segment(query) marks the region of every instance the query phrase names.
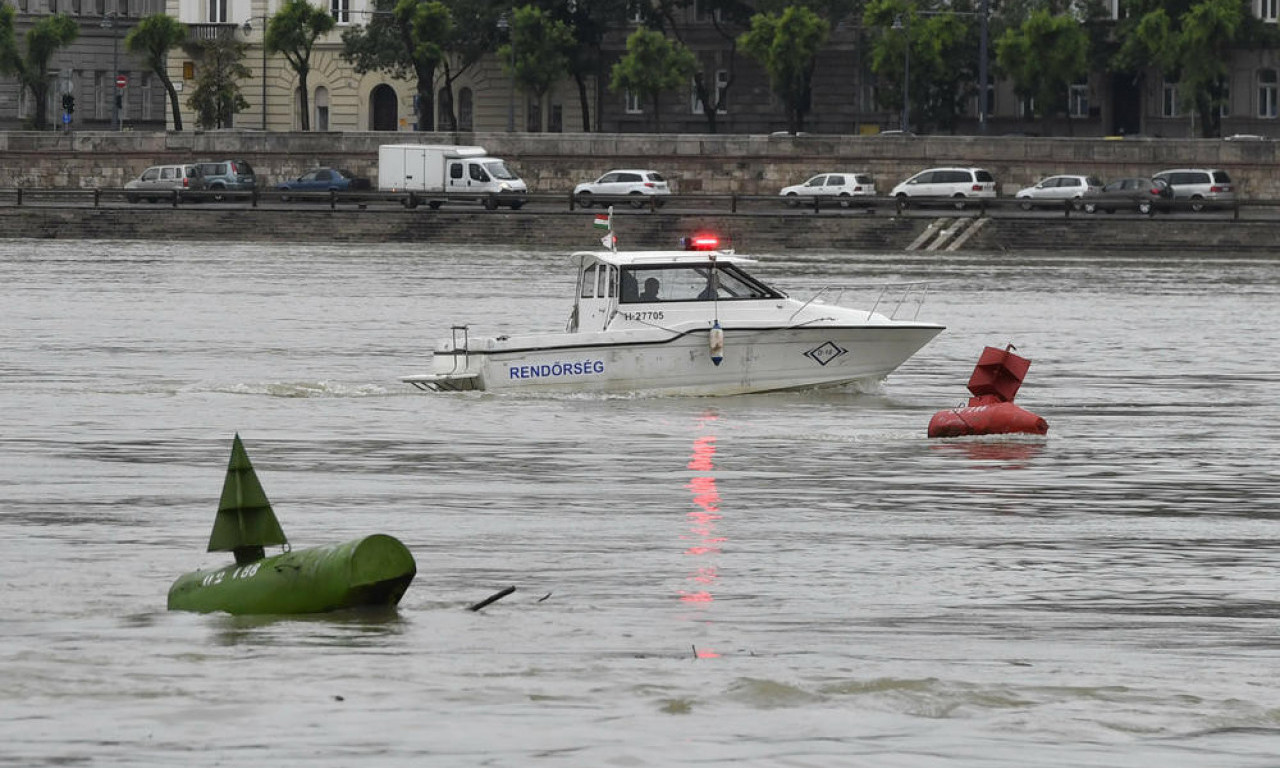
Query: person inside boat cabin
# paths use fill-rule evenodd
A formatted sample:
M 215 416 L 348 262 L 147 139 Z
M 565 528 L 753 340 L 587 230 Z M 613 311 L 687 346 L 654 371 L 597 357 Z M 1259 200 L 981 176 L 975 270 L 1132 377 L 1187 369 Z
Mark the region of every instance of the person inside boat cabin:
M 658 278 L 650 277 L 645 280 L 643 292 L 639 296 L 639 301 L 657 301 L 660 284 Z

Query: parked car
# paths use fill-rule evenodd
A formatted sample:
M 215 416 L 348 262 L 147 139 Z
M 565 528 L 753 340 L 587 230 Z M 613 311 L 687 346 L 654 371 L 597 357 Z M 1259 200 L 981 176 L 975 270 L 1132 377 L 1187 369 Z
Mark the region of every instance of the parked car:
M 1227 171 L 1219 169 L 1168 169 L 1154 174 L 1153 178 L 1166 180 L 1172 187 L 1175 201 L 1190 201 L 1190 209 L 1198 212 L 1207 207 L 1230 206 L 1236 202 L 1236 195 L 1234 185 Z
M 169 164 L 148 167 L 138 178 L 125 183 L 126 199 L 131 203 L 135 203 L 142 199 L 152 202 L 171 196 L 173 190 L 186 191 L 200 191 L 206 188 L 199 164 Z
M 257 184 L 253 168 L 246 160 L 223 160 L 199 163 L 207 189 L 213 192 L 213 199 L 217 201 L 225 200 L 227 192 L 252 192 Z
M 1028 210 L 1037 205 L 1062 205 L 1063 200 L 1074 200 L 1075 207 L 1079 207 L 1084 199 L 1095 195 L 1103 189 L 1103 182 L 1094 176 L 1074 175 L 1055 175 L 1043 179 L 1034 185 L 1018 191 L 1015 196 L 1024 210 Z
M 826 197 L 835 198 L 874 197 L 876 193 L 874 178 L 866 173 L 841 172 L 817 174 L 801 184 L 784 187 L 779 193 L 788 206 L 795 207 L 805 198 Z M 840 200 L 841 207 L 848 207 L 852 200 Z
M 287 202 L 291 197 L 290 192 L 368 191 L 371 187 L 370 179 L 363 177 L 359 177 L 348 171 L 341 169 L 323 167 L 310 170 L 294 179 L 277 184 L 276 190 L 282 193 L 280 198 Z
M 1159 208 L 1167 210 L 1174 197 L 1174 191 L 1164 179 L 1155 179 L 1144 177 L 1134 177 L 1116 180 L 1108 183 L 1096 194 L 1092 196 L 1083 203 L 1083 210 L 1089 213 L 1095 213 L 1100 209 L 1110 214 L 1118 210 L 1134 209 L 1143 214 L 1150 214 Z
M 960 201 L 954 203 L 957 208 L 964 208 L 964 199 L 985 198 L 993 198 L 997 196 L 996 181 L 989 171 L 979 168 L 952 167 L 927 169 L 918 173 L 894 187 L 891 192 L 891 196 L 896 197 L 905 206 L 908 198 L 953 198 Z
M 593 203 L 593 196 L 635 196 L 630 201 L 632 206 L 637 208 L 644 207 L 647 203 L 642 196 L 670 195 L 671 191 L 667 181 L 658 171 L 646 170 L 621 169 L 608 171 L 594 181 L 581 183 L 574 187 L 573 195 L 578 204 L 584 207 L 590 207 Z M 654 204 L 661 205 L 663 200 L 655 200 Z

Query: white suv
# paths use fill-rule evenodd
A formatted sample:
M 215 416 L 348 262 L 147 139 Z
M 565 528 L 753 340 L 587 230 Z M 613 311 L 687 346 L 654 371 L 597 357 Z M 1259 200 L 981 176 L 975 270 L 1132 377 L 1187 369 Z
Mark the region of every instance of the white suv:
M 1235 186 L 1226 170 L 1214 169 L 1168 169 L 1154 174 L 1152 178 L 1165 180 L 1172 188 L 1175 201 L 1190 201 L 1191 210 L 1199 212 L 1211 204 L 1229 207 L 1236 202 Z
M 897 199 L 905 207 L 908 198 L 955 198 L 959 199 L 980 198 L 995 198 L 997 194 L 996 181 L 989 171 L 981 168 L 946 167 L 929 169 L 918 173 L 894 187 L 890 194 Z M 957 208 L 963 208 L 965 203 L 962 201 L 954 203 Z
M 795 207 L 805 198 L 825 197 L 844 198 L 859 196 L 875 196 L 876 189 L 873 177 L 864 173 L 823 173 L 812 177 L 803 183 L 782 188 L 780 194 L 788 206 Z M 850 200 L 840 200 L 841 207 L 848 207 Z
M 593 196 L 604 196 L 600 200 L 601 204 L 613 201 L 619 203 L 618 196 L 626 196 L 633 207 L 640 208 L 649 204 L 643 197 L 659 195 L 670 195 L 671 191 L 667 181 L 660 173 L 652 170 L 641 170 L 624 169 L 609 171 L 594 181 L 581 183 L 574 188 L 573 195 L 579 206 L 590 207 L 593 203 Z M 654 200 L 655 205 L 661 205 L 663 200 Z

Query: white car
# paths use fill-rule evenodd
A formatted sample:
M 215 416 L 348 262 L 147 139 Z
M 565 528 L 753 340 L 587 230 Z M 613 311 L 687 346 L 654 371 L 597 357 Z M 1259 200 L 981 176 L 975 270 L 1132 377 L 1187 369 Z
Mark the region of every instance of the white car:
M 648 170 L 623 169 L 610 170 L 594 181 L 581 183 L 574 188 L 573 195 L 579 206 L 590 207 L 596 201 L 606 204 L 610 202 L 622 202 L 622 196 L 626 197 L 633 207 L 640 208 L 650 204 L 646 197 L 671 195 L 671 191 L 667 181 L 658 171 Z M 661 205 L 663 200 L 654 200 L 654 205 Z
M 908 198 L 953 198 L 959 200 L 953 204 L 958 208 L 963 208 L 965 204 L 964 200 L 978 198 L 993 198 L 997 196 L 996 181 L 990 172 L 981 168 L 950 167 L 928 169 L 918 173 L 894 187 L 891 193 L 905 207 Z
M 1101 180 L 1093 176 L 1077 175 L 1055 175 L 1043 179 L 1033 186 L 1024 188 L 1017 192 L 1015 197 L 1024 210 L 1029 210 L 1035 205 L 1062 205 L 1062 200 L 1072 200 L 1077 208 L 1082 204 L 1083 198 L 1095 196 L 1101 192 L 1104 185 Z
M 779 193 L 788 206 L 795 207 L 805 198 L 825 197 L 840 198 L 847 198 L 859 196 L 875 196 L 876 189 L 873 177 L 864 173 L 824 173 L 814 176 L 801 184 L 784 187 Z M 847 200 L 840 200 L 841 207 L 848 207 L 851 201 Z

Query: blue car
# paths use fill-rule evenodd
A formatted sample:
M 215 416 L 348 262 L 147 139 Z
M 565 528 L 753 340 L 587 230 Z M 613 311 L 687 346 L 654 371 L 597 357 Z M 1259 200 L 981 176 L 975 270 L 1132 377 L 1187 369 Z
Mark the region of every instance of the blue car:
M 295 179 L 283 182 L 275 187 L 281 194 L 281 200 L 286 201 L 290 200 L 289 192 L 325 192 L 368 191 L 370 187 L 370 179 L 356 176 L 348 171 L 340 169 L 322 167 L 310 170 Z

